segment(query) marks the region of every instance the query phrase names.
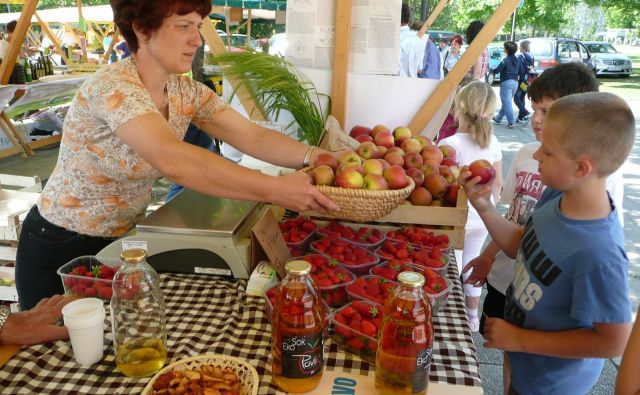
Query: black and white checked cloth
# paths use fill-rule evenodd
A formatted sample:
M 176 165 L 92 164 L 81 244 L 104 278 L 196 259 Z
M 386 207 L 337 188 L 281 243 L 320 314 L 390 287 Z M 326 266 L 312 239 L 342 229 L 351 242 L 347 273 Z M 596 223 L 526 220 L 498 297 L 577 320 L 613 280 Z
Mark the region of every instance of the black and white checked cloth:
M 261 380 L 259 394 L 281 394 L 271 378 L 271 327 L 266 316 L 263 299 L 245 295 L 246 281 L 199 275 L 160 274 L 166 305 L 168 352 L 168 363 L 198 354 L 215 353 L 230 355 L 247 360 L 256 368 Z M 139 394 L 150 378 L 134 379 L 125 377 L 116 369 L 111 334 L 107 332 L 103 360 L 87 369 L 76 364 L 69 341 L 60 341 L 24 348 L 0 369 L 0 394 Z M 436 331 L 430 381 L 470 386 L 481 386 L 475 350 L 467 322 L 462 291 L 456 266 L 453 261 L 446 273 L 455 285 L 445 307 L 434 319 Z M 368 374 L 376 367 L 349 353 L 339 352 L 337 344 L 328 339 L 326 344 L 328 369 L 341 369 L 354 373 Z

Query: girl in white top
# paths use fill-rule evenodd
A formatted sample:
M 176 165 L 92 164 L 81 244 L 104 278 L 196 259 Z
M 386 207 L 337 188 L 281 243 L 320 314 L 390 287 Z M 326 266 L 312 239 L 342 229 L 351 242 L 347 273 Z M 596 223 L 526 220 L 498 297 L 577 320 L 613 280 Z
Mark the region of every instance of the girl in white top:
M 476 160 L 483 159 L 491 162 L 495 171 L 495 181 L 493 185 L 493 198 L 496 202 L 499 198 L 502 185 L 502 156 L 500 144 L 493 134 L 493 127 L 490 121 L 496 107 L 496 96 L 490 86 L 483 82 L 474 81 L 459 91 L 455 99 L 455 116 L 459 124 L 458 130 L 456 134 L 440 141 L 438 145 L 450 145 L 456 150 L 456 158 L 460 166 L 468 165 Z M 470 206 L 468 214 L 462 260 L 457 261 L 459 272 L 471 260 L 479 255 L 488 232 L 481 219 L 474 208 Z M 467 313 L 471 331 L 478 331 L 479 325 L 478 311 L 481 289 L 465 284 L 464 288 Z

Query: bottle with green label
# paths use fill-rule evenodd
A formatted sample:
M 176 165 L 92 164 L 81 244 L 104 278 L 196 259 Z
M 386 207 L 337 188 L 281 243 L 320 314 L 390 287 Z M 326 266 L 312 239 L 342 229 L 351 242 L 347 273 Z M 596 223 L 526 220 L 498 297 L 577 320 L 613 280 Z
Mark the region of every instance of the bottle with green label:
M 431 305 L 423 290 L 425 282 L 424 276 L 418 273 L 409 271 L 398 274 L 398 285 L 385 301 L 383 320 L 378 339 L 378 347 L 376 357 L 375 386 L 378 394 L 382 395 L 401 394 L 426 394 L 432 354 L 433 340 L 433 330 Z
M 305 261 L 297 260 L 288 262 L 285 267 L 287 275 L 277 289 L 274 307 L 273 320 L 272 354 L 273 358 L 272 367 L 273 378 L 277 386 L 284 391 L 291 393 L 303 393 L 311 391 L 319 384 L 324 368 L 323 345 L 323 331 L 325 326 L 324 309 L 319 293 L 310 277 L 311 265 Z
M 26 83 L 32 82 L 32 73 L 31 66 L 30 62 L 28 58 L 25 58 L 24 62 L 25 82 L 28 82 Z

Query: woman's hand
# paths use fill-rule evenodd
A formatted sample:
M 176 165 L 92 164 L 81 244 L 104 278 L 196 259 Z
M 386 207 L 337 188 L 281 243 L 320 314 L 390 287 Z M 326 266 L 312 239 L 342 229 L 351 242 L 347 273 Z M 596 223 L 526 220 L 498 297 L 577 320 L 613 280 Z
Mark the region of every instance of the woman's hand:
M 277 188 L 274 192 L 275 196 L 272 202 L 288 209 L 296 211 L 312 210 L 322 213 L 329 211 L 338 211 L 340 208 L 314 186 L 312 184 L 312 178 L 309 174 L 299 171 L 294 173 L 281 176 L 277 178 Z

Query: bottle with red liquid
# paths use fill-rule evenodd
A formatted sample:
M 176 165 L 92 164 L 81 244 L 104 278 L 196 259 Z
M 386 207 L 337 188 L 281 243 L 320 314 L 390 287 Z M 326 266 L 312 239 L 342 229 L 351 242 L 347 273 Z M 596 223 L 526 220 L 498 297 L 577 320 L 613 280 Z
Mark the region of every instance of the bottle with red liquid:
M 383 322 L 381 327 L 376 358 L 375 384 L 378 394 L 426 394 L 432 354 L 433 340 L 433 330 L 431 306 L 429 301 L 423 291 L 425 280 L 421 274 L 413 272 L 403 272 L 398 275 L 398 285 L 390 296 L 385 301 Z
M 288 262 L 285 267 L 287 275 L 276 291 L 276 300 L 274 305 L 273 320 L 272 356 L 273 356 L 272 368 L 274 380 L 277 386 L 284 391 L 291 393 L 302 393 L 310 391 L 318 385 L 322 376 L 324 367 L 323 348 L 323 331 L 326 324 L 324 317 L 325 312 L 319 293 L 310 277 L 311 265 L 305 261 L 298 260 Z

